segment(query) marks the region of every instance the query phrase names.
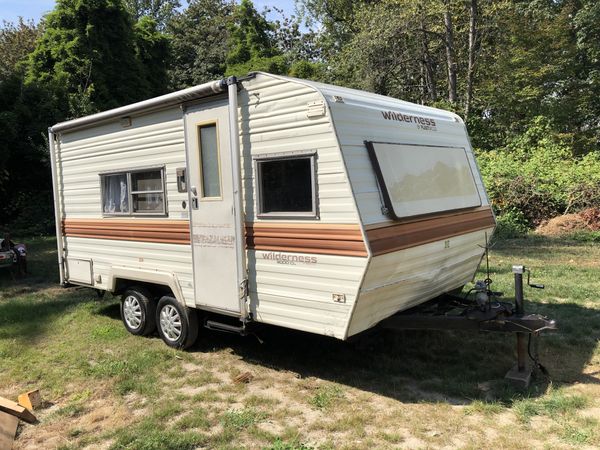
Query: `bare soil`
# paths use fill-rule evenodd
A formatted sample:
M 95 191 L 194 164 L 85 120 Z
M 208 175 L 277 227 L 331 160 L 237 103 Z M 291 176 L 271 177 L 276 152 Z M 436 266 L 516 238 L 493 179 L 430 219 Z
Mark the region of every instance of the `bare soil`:
M 562 215 L 543 222 L 536 228 L 535 233 L 540 235 L 549 236 L 559 236 L 579 231 L 600 231 L 600 208 L 589 208 L 579 212 Z

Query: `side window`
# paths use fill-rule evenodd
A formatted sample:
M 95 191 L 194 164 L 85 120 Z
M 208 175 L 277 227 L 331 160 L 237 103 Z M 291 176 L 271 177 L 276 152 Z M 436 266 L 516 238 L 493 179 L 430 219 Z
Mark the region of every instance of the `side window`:
M 202 198 L 221 198 L 220 166 L 219 161 L 219 151 L 217 133 L 217 128 L 216 124 L 202 125 L 198 127 L 198 137 L 200 157 L 202 186 L 201 195 Z
M 135 172 L 131 173 L 131 183 L 132 209 L 134 213 L 138 212 L 155 213 L 164 214 L 165 210 L 164 205 L 164 185 L 162 177 L 162 170 L 154 170 L 145 172 Z
M 260 158 L 256 160 L 256 167 L 258 194 L 258 217 L 316 217 L 316 195 L 314 154 L 305 156 L 270 158 Z
M 104 215 L 166 215 L 165 200 L 165 190 L 164 169 L 157 168 L 100 175 L 102 195 L 102 211 Z

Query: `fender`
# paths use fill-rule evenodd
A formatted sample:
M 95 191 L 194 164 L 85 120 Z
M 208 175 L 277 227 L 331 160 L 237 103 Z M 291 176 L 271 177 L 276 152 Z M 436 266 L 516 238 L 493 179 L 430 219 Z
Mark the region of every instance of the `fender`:
M 122 279 L 136 281 L 145 282 L 167 286 L 171 289 L 175 297 L 182 305 L 186 305 L 180 285 L 176 276 L 174 273 L 143 269 L 139 269 L 120 266 L 112 266 L 109 271 L 107 282 L 107 290 L 114 292 L 116 285 L 118 279 Z M 196 305 L 187 305 L 191 307 Z

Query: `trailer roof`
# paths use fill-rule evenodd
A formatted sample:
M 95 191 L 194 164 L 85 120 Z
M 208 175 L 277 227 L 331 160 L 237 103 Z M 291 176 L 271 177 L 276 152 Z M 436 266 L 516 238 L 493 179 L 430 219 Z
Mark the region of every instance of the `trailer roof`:
M 263 72 L 254 72 L 256 73 L 275 78 L 303 84 L 312 87 L 326 97 L 329 102 L 334 97 L 341 97 L 345 103 L 354 103 L 366 107 L 374 105 L 400 109 L 408 113 L 413 112 L 418 112 L 425 113 L 431 117 L 459 122 L 463 122 L 462 118 L 456 114 L 449 111 L 418 104 L 378 94 L 360 90 L 348 88 L 307 80 L 291 77 L 271 74 Z
M 179 104 L 189 101 L 225 92 L 226 88 L 226 80 L 219 80 L 206 83 L 120 107 L 56 124 L 49 129 L 54 133 L 83 128 L 113 119 L 122 118 L 136 114 Z M 449 120 L 462 123 L 462 118 L 452 112 L 417 104 L 369 92 L 326 84 L 313 81 L 261 72 L 254 72 L 250 75 L 260 75 L 306 85 L 311 87 L 319 92 L 329 101 L 339 97 L 345 102 L 351 102 L 365 107 L 382 106 L 400 109 L 408 113 L 421 112 L 435 118 Z

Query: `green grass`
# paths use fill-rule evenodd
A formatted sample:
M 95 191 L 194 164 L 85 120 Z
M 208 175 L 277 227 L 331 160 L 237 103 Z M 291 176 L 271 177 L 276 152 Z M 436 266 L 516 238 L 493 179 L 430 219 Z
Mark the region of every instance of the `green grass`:
M 310 400 L 310 404 L 318 408 L 328 408 L 335 404 L 337 400 L 343 398 L 343 391 L 341 387 L 333 385 L 329 385 L 325 386 L 320 386 L 317 391 L 314 395 Z
M 154 420 L 145 420 L 131 428 L 125 428 L 118 431 L 115 436 L 116 440 L 110 450 L 123 450 L 127 449 L 136 450 L 191 450 L 206 444 L 206 438 L 202 435 L 196 432 L 175 430 L 166 428 L 160 423 Z
M 231 430 L 240 431 L 248 428 L 254 425 L 264 419 L 265 415 L 251 408 L 244 408 L 244 409 L 228 411 L 223 415 L 222 422 L 224 428 Z
M 572 414 L 578 410 L 584 408 L 588 402 L 586 398 L 580 395 L 568 395 L 561 391 L 552 391 L 544 397 L 540 398 L 525 398 L 515 401 L 512 406 L 517 416 L 521 422 L 528 423 L 533 416 L 540 416 L 544 415 L 552 418 Z
M 541 362 L 549 369 L 551 382 L 539 375 L 529 389 L 521 392 L 503 381 L 503 375 L 514 363 L 515 336 L 464 332 L 381 331 L 361 337 L 356 344 L 264 325 L 256 331 L 265 342 L 224 334 L 202 332 L 198 344 L 188 353 L 167 348 L 155 335 L 145 338 L 129 335 L 120 322 L 118 300 L 109 295 L 100 300 L 92 289 L 57 287 L 55 240 L 47 238 L 28 239 L 31 276 L 14 282 L 7 272 L 0 272 L 0 395 L 15 398 L 17 393 L 37 387 L 50 407 L 40 412 L 40 425 L 23 428 L 19 440 L 48 432 L 60 435 L 54 446 L 72 449 L 102 446 L 118 449 L 252 448 L 291 449 L 428 447 L 503 448 L 534 446 L 549 439 L 567 447 L 600 446 L 597 418 L 591 412 L 600 402 L 597 374 L 600 370 L 600 246 L 592 236 L 558 240 L 532 236 L 497 242 L 490 254 L 492 288 L 504 291 L 509 302 L 513 294 L 511 264 L 524 264 L 532 270 L 532 281 L 547 285 L 543 291 L 525 288 L 527 310 L 557 319 L 559 331 L 543 335 L 540 345 Z M 255 376 L 249 384 L 234 384 L 230 375 L 250 371 Z M 456 443 L 458 423 L 470 429 L 469 441 Z M 490 438 L 484 431 L 487 427 L 495 431 Z M 486 278 L 481 270 L 476 278 Z
M 277 438 L 273 444 L 264 448 L 264 450 L 313 450 L 313 447 L 308 446 L 302 443 L 297 440 L 287 441 L 282 441 L 281 439 Z

